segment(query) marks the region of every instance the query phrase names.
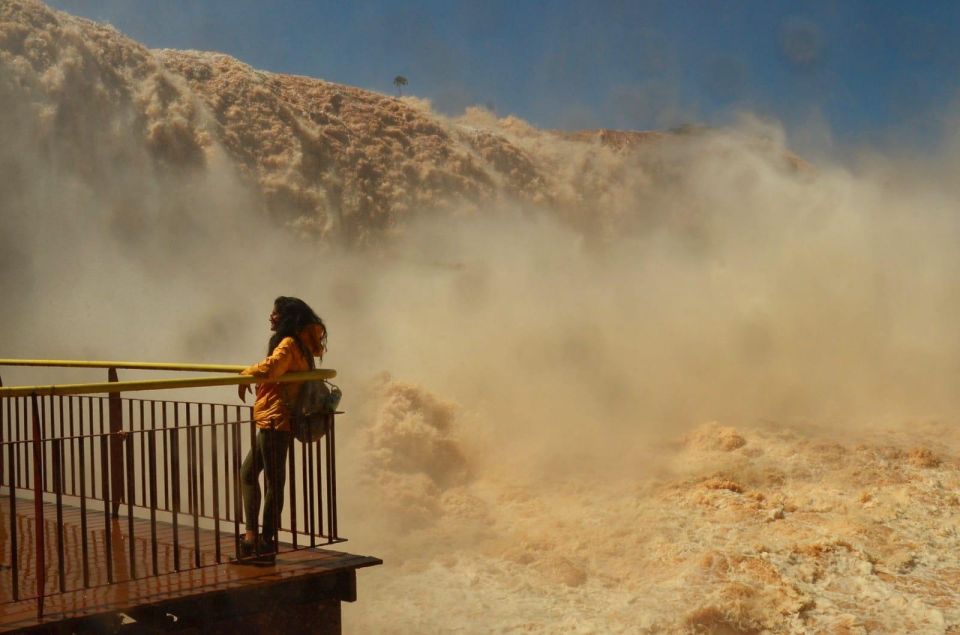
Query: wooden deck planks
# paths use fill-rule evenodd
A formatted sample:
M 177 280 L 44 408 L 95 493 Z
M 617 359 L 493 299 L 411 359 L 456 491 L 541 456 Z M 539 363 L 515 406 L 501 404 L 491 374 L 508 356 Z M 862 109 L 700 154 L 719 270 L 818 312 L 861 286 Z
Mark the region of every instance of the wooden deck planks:
M 131 571 L 129 525 L 126 516 L 106 521 L 102 510 L 87 510 L 88 585 L 85 589 L 80 509 L 63 506 L 64 568 L 63 587 L 61 594 L 57 547 L 56 507 L 48 502 L 44 506 L 45 568 L 46 576 L 43 620 L 37 620 L 35 537 L 37 529 L 31 500 L 18 500 L 16 519 L 19 563 L 17 581 L 19 601 L 14 601 L 11 550 L 9 500 L 0 500 L 0 631 L 16 630 L 48 622 L 79 617 L 220 591 L 273 584 L 292 577 L 320 574 L 375 565 L 382 562 L 375 558 L 319 549 L 284 552 L 278 556 L 276 565 L 268 567 L 228 564 L 234 552 L 235 538 L 232 530 L 220 532 L 221 549 L 219 565 L 216 558 L 216 531 L 201 525 L 198 544 L 195 540 L 192 516 L 181 516 L 176 549 L 173 524 L 157 521 L 157 570 L 153 569 L 150 521 L 135 518 L 133 536 L 134 554 Z M 175 556 L 179 553 L 181 571 L 175 569 Z M 110 548 L 108 552 L 105 526 L 109 528 Z M 193 569 L 198 558 L 202 567 Z M 201 520 L 205 526 L 213 523 Z
M 153 567 L 153 544 L 150 521 L 135 518 L 133 536 L 134 556 L 131 564 L 128 518 L 123 517 L 106 521 L 102 510 L 92 510 L 87 513 L 87 549 L 88 553 L 87 586 L 96 586 L 115 582 L 151 575 L 163 575 L 181 569 L 198 566 L 208 566 L 216 563 L 216 533 L 210 529 L 200 528 L 199 541 L 195 541 L 192 518 L 182 518 L 176 536 L 172 524 L 158 521 L 156 526 L 157 568 Z M 36 595 L 36 555 L 34 550 L 37 528 L 32 505 L 21 505 L 17 510 L 18 594 L 22 598 Z M 64 545 L 64 591 L 76 590 L 84 587 L 83 554 L 83 536 L 79 509 L 64 507 L 62 534 Z M 55 507 L 48 503 L 45 507 L 43 527 L 45 546 L 46 593 L 58 591 L 60 585 L 57 546 L 58 538 Z M 0 603 L 13 600 L 13 580 L 9 572 L 12 564 L 11 543 L 9 539 L 9 501 L 1 501 L 0 507 Z M 234 535 L 222 531 L 220 561 L 226 561 L 234 552 Z M 106 525 L 110 527 L 109 536 L 105 530 Z
M 103 587 L 47 597 L 45 603 L 45 614 L 42 620 L 37 620 L 35 599 L 4 605 L 0 621 L 0 632 L 26 628 L 40 624 L 109 612 L 122 612 L 146 604 L 155 604 L 188 596 L 196 597 L 211 593 L 255 586 L 262 587 L 300 576 L 360 568 L 381 564 L 379 559 L 325 550 L 302 550 L 281 555 L 273 567 L 246 566 L 226 564 L 126 582 Z

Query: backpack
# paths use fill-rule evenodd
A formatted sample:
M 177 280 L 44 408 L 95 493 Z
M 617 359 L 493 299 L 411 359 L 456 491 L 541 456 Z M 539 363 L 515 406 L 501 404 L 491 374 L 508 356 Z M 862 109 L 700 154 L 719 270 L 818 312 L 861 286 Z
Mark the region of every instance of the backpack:
M 321 439 L 329 430 L 338 406 L 342 396 L 342 391 L 337 386 L 326 380 L 321 379 L 304 382 L 295 401 L 289 409 L 291 420 L 291 429 L 296 439 L 304 443 L 310 443 Z M 315 366 L 313 357 L 297 338 L 298 343 L 307 358 L 310 370 L 314 370 Z

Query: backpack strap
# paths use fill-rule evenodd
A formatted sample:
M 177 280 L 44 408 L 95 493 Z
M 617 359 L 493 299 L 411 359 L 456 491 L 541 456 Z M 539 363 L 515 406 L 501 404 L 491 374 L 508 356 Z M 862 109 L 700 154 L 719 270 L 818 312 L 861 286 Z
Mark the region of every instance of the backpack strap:
M 289 398 L 288 385 L 286 384 L 280 384 L 282 401 L 287 410 L 289 415 L 293 417 L 297 408 L 297 404 L 292 404 Z M 303 343 L 298 335 L 294 335 L 293 337 L 307 361 L 309 370 L 315 370 L 315 364 L 313 356 Z

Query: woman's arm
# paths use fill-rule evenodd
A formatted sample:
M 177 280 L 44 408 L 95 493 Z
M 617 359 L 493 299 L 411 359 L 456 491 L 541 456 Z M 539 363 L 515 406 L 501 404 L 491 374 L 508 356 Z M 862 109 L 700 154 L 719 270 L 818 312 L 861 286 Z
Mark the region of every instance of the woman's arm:
M 276 347 L 272 354 L 260 362 L 245 369 L 240 373 L 243 375 L 253 376 L 269 380 L 273 380 L 278 378 L 282 375 L 287 372 L 293 360 L 295 343 L 294 338 L 288 337 L 282 340 L 280 344 Z
M 288 371 L 293 359 L 293 350 L 296 344 L 293 338 L 287 336 L 281 342 L 267 358 L 241 371 L 241 375 L 253 376 L 269 380 L 276 379 Z M 250 386 L 247 385 L 238 385 L 238 394 L 241 400 L 245 402 L 245 395 Z

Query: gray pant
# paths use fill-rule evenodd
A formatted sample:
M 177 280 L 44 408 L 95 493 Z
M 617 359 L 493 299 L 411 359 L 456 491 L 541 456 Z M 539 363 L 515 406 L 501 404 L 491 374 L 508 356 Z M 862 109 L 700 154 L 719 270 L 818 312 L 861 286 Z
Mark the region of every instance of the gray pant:
M 260 429 L 255 440 L 255 444 L 244 460 L 241 469 L 242 495 L 244 503 L 245 523 L 247 531 L 256 531 L 261 502 L 261 492 L 259 482 L 260 472 L 264 472 L 264 514 L 261 535 L 266 539 L 275 541 L 282 509 L 286 474 L 286 454 L 292 435 L 288 432 L 266 429 Z

